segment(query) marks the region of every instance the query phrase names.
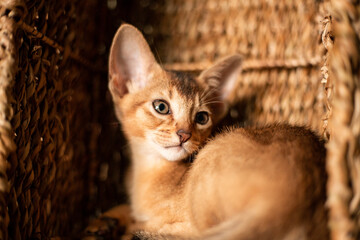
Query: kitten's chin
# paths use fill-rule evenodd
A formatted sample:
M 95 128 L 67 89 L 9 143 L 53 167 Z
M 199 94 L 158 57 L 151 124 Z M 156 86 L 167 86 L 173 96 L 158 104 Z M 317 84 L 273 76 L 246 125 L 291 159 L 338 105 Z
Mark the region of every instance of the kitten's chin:
M 167 160 L 170 161 L 179 161 L 184 159 L 189 156 L 189 154 L 183 147 L 179 146 L 173 146 L 175 147 L 170 147 L 158 149 L 160 154 Z

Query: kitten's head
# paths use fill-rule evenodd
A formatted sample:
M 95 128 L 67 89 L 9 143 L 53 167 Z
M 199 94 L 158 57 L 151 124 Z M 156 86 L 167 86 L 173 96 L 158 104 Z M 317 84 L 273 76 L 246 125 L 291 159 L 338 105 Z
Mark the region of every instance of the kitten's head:
M 120 27 L 113 40 L 109 60 L 109 88 L 114 102 L 116 114 L 122 125 L 123 130 L 130 143 L 136 141 L 151 147 L 167 160 L 172 161 L 182 160 L 194 152 L 204 143 L 211 132 L 212 128 L 226 113 L 229 94 L 236 80 L 240 67 L 241 59 L 239 55 L 234 55 L 223 60 L 201 73 L 197 78 L 183 73 L 168 71 L 164 70 L 156 61 L 148 45 L 140 32 L 132 26 L 125 24 Z

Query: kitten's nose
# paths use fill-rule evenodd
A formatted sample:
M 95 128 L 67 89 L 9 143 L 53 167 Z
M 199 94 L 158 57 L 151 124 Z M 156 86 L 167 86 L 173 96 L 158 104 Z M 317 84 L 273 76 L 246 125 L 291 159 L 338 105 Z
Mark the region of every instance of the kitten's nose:
M 184 143 L 189 140 L 191 136 L 191 132 L 188 132 L 184 130 L 181 129 L 177 131 L 177 135 L 178 135 L 180 139 L 180 143 Z

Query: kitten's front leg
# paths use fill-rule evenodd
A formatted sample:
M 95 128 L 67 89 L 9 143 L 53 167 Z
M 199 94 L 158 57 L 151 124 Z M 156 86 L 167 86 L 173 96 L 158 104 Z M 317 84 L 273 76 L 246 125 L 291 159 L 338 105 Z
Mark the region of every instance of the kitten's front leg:
M 134 236 L 133 240 L 182 240 L 190 238 L 194 238 L 198 236 L 195 232 L 189 223 L 179 222 L 175 222 L 177 223 L 166 224 L 161 226 L 160 228 L 158 224 L 151 226 L 150 228 L 149 224 L 147 227 L 142 228 L 142 230 L 136 230 L 133 232 Z
M 196 236 L 197 231 L 196 230 L 191 224 L 190 222 L 175 222 L 169 223 L 169 221 L 152 221 L 150 222 L 144 223 L 142 228 L 139 229 L 144 230 L 144 232 L 151 232 L 152 234 L 156 233 L 162 236 L 170 236 L 187 237 L 191 236 L 192 237 Z

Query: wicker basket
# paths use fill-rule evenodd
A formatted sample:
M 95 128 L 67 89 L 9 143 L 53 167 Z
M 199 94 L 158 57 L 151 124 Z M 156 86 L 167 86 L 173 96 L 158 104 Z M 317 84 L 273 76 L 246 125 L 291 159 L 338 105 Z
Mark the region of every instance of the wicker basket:
M 112 36 L 122 21 L 130 22 L 142 30 L 166 68 L 198 72 L 220 57 L 237 52 L 242 53 L 246 58 L 233 98 L 235 105 L 229 116 L 231 122 L 240 121 L 244 124 L 285 121 L 295 124 L 306 124 L 329 140 L 327 147 L 329 225 L 332 239 L 359 239 L 360 225 L 360 9 L 359 2 L 354 0 L 304 0 L 300 1 L 284 0 L 273 1 L 265 0 L 170 0 L 166 1 L 76 0 L 51 1 L 39 0 L 2 0 L 0 4 L 0 232 L 0 239 L 16 239 L 62 237 L 79 237 L 81 231 L 89 218 L 114 205 L 126 201 L 121 178 L 126 165 L 125 143 L 114 116 L 107 88 L 107 55 Z

